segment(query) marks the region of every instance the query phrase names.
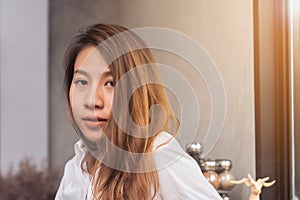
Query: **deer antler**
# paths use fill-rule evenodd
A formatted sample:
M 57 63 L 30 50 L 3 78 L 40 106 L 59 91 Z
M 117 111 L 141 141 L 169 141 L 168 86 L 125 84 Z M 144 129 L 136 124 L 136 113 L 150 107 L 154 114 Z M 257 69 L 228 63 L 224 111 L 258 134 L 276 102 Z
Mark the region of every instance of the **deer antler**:
M 259 180 L 263 182 L 265 182 L 269 180 L 269 177 L 264 177 L 266 178 L 258 179 Z
M 246 183 L 244 182 L 248 179 L 244 178 L 240 180 L 231 180 L 230 182 L 234 184 L 239 184 Z
M 237 181 L 230 181 L 231 183 L 236 184 L 240 184 L 244 183 L 249 187 L 250 185 L 251 189 L 251 193 L 249 199 L 250 200 L 258 200 L 260 199 L 260 195 L 262 190 L 261 190 L 263 186 L 265 187 L 269 187 L 273 185 L 275 182 L 275 180 L 271 182 L 265 182 L 269 180 L 269 177 L 261 178 L 262 179 L 257 179 L 257 181 L 256 181 L 252 178 L 250 174 L 248 174 L 248 177 Z
M 256 181 L 252 178 L 250 174 L 248 174 L 248 177 L 252 184 L 253 182 L 253 185 Z
M 274 180 L 271 182 L 264 182 L 263 185 L 265 187 L 269 187 L 273 185 L 276 181 Z
M 248 177 L 246 182 L 244 183 L 248 186 L 250 186 L 255 185 L 256 181 L 252 178 L 250 174 L 248 174 Z
M 231 183 L 236 184 L 240 184 L 244 183 L 248 186 L 251 186 L 255 184 L 255 182 L 250 175 L 251 174 L 248 174 L 248 178 L 244 178 L 240 180 L 236 181 L 231 181 Z

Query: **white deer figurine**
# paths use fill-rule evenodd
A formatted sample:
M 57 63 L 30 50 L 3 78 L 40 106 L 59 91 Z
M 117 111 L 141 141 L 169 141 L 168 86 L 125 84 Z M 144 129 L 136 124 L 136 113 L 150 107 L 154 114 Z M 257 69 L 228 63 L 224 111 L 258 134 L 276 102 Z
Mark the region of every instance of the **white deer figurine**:
M 273 185 L 276 181 L 275 180 L 271 182 L 265 182 L 269 180 L 269 177 L 261 178 L 256 181 L 248 174 L 248 178 L 244 178 L 240 180 L 236 181 L 230 181 L 235 184 L 240 184 L 244 183 L 249 187 L 251 187 L 251 193 L 249 199 L 250 200 L 260 200 L 260 196 L 262 187 L 269 187 Z

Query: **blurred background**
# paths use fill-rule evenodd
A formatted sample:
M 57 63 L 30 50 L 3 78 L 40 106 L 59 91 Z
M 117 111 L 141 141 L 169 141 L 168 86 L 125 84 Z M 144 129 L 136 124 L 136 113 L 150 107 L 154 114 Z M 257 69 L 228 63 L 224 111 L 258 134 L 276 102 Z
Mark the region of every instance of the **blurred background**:
M 66 98 L 63 88 L 63 60 L 64 52 L 72 37 L 76 35 L 80 29 L 98 22 L 118 24 L 130 28 L 153 26 L 173 29 L 189 36 L 203 46 L 216 64 L 224 83 L 227 99 L 227 113 L 222 134 L 214 149 L 207 157 L 212 159 L 221 158 L 232 160 L 233 165 L 232 172 L 237 179 L 246 177 L 248 172 L 254 177 L 262 177 L 269 176 L 278 181 L 274 186 L 263 191 L 262 199 L 290 199 L 296 195 L 300 196 L 300 157 L 299 153 L 300 137 L 299 119 L 300 115 L 299 97 L 300 93 L 299 29 L 300 25 L 299 16 L 300 5 L 299 0 L 226 0 L 192 0 L 188 1 L 172 0 L 154 0 L 150 1 L 136 0 L 26 0 L 0 0 L 0 72 L 1 80 L 0 157 L 0 169 L 2 174 L 6 173 L 12 164 L 16 165 L 20 161 L 27 157 L 34 163 L 58 170 L 60 180 L 66 162 L 74 155 L 73 147 L 78 138 L 68 121 Z M 208 129 L 210 117 L 210 97 L 205 84 L 205 78 L 197 77 L 192 74 L 184 74 L 196 86 L 201 104 L 200 137 L 195 139 L 201 142 L 201 135 Z M 182 69 L 189 64 L 175 56 L 154 52 L 158 62 Z M 237 186 L 230 192 L 232 199 L 248 199 L 250 188 Z

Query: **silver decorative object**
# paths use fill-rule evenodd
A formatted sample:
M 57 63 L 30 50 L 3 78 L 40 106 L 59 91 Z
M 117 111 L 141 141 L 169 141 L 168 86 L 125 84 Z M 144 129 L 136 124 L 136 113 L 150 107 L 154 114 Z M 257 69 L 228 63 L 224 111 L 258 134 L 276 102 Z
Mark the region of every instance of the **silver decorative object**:
M 225 171 L 225 170 L 230 171 L 232 167 L 232 163 L 231 160 L 227 159 L 217 159 L 215 160 L 216 164 L 216 171 L 217 173 L 221 173 Z
M 193 143 L 188 146 L 186 150 L 188 154 L 192 156 L 197 162 L 202 170 L 203 174 L 209 182 L 213 185 L 215 189 L 217 189 L 223 200 L 230 200 L 230 196 L 229 194 L 230 190 L 234 187 L 234 183 L 232 181 L 236 180 L 235 179 L 233 175 L 230 171 L 232 167 L 232 161 L 228 159 L 215 159 L 217 160 L 205 159 L 201 158 L 201 154 L 203 151 L 203 147 L 201 143 Z
M 199 163 L 201 154 L 203 151 L 203 147 L 201 143 L 193 143 L 189 145 L 188 144 L 188 148 L 187 146 L 186 152 L 190 155 L 195 159 L 197 163 Z

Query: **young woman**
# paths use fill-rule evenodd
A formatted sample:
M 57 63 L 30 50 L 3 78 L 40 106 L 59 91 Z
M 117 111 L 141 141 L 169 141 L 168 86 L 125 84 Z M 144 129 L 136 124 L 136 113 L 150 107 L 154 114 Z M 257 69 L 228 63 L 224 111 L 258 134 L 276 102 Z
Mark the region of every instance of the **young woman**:
M 123 27 L 117 25 L 103 24 L 95 24 L 82 31 L 71 43 L 66 53 L 65 60 L 65 87 L 68 100 L 69 118 L 80 139 L 75 145 L 75 156 L 66 164 L 64 174 L 55 200 L 94 199 L 142 200 L 155 199 L 221 199 L 219 195 L 203 176 L 198 165 L 180 146 L 174 137 L 177 132 L 179 123 L 169 104 L 164 88 L 161 83 L 152 53 L 137 35 Z

